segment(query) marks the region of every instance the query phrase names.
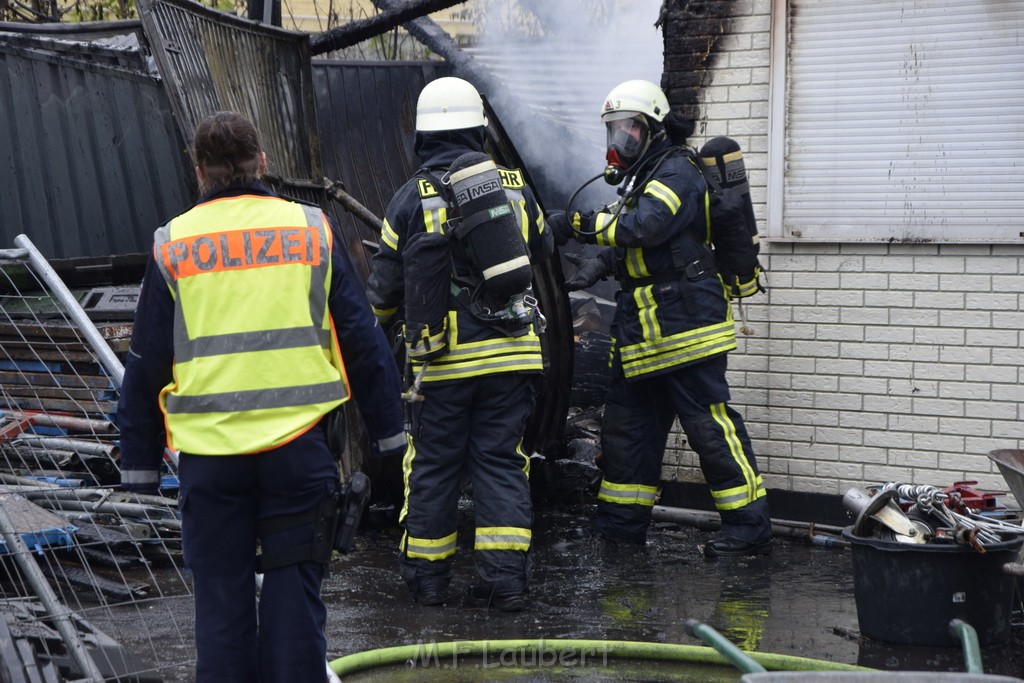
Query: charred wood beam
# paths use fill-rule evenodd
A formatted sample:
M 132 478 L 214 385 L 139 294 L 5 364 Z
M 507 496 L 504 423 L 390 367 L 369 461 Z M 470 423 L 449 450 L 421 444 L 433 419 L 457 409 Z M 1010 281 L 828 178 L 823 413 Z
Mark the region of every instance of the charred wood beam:
M 479 65 L 473 57 L 463 51 L 447 32 L 429 18 L 421 16 L 407 21 L 402 25 L 407 31 L 431 50 L 446 60 L 453 68 L 456 74 L 472 83 L 481 92 L 490 92 L 496 81 L 493 75 L 487 70 Z M 402 0 L 373 0 L 374 5 L 387 13 L 406 6 Z
M 387 8 L 382 7 L 380 1 L 374 4 L 385 11 L 371 18 L 354 21 L 313 36 L 310 40 L 310 53 L 316 55 L 348 47 L 386 32 L 398 26 L 431 13 L 463 3 L 467 0 L 411 0 L 407 2 L 391 2 Z
M 266 173 L 267 180 L 285 187 L 300 189 L 321 191 L 326 193 L 328 197 L 336 201 L 356 217 L 379 234 L 383 228 L 383 221 L 351 195 L 345 191 L 341 182 L 331 180 L 325 177 L 322 183 L 306 180 L 282 177 L 274 174 Z

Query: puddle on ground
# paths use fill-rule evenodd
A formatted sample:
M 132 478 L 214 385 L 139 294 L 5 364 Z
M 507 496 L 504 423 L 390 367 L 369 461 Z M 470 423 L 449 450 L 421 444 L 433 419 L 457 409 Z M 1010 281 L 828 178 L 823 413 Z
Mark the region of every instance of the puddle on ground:
M 472 564 L 472 507 L 464 504 L 460 509 L 459 538 L 449 602 L 437 608 L 416 605 L 398 574 L 396 550 L 402 530 L 392 524 L 379 522 L 361 533 L 354 553 L 332 564 L 332 576 L 323 586 L 329 609 L 328 642 L 330 658 L 378 648 L 433 642 L 530 639 L 615 640 L 704 645 L 686 633 L 683 624 L 689 617 L 710 625 L 743 649 L 893 670 L 964 671 L 963 652 L 958 648 L 917 648 L 889 645 L 859 638 L 849 550 L 813 546 L 801 540 L 778 539 L 771 557 L 706 560 L 699 550 L 711 533 L 668 523 L 655 524 L 646 547 L 608 545 L 593 538 L 588 529 L 594 506 L 537 507 L 534 529 L 534 571 L 527 610 L 514 615 L 465 605 L 463 597 L 474 576 Z M 982 649 L 985 673 L 1024 676 L 1024 625 L 1017 625 L 1008 644 Z M 544 672 L 516 674 L 510 670 L 485 678 L 454 678 L 450 666 L 442 680 L 680 680 L 661 670 L 641 679 L 626 671 L 610 671 L 607 678 L 531 678 Z M 413 670 L 419 681 L 428 671 L 421 668 Z M 392 677 L 351 680 L 406 680 Z

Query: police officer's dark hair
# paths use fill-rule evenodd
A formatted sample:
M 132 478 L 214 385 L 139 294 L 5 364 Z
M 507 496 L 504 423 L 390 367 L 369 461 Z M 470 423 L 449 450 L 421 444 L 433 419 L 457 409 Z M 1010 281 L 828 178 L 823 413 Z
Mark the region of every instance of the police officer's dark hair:
M 194 162 L 203 169 L 206 177 L 205 190 L 227 186 L 236 182 L 257 180 L 260 176 L 260 157 L 262 147 L 259 134 L 254 125 L 244 116 L 235 112 L 219 111 L 201 120 L 196 128 L 192 153 Z

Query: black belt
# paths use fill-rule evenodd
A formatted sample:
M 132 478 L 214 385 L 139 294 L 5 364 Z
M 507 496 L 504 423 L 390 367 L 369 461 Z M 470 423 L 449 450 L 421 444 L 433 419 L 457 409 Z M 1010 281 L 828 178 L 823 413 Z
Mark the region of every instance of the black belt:
M 629 290 L 646 286 L 685 279 L 692 281 L 696 281 L 708 278 L 717 273 L 717 262 L 713 254 L 708 254 L 686 265 L 680 270 L 675 270 L 658 273 L 649 276 L 634 278 L 629 277 L 617 278 L 622 289 Z

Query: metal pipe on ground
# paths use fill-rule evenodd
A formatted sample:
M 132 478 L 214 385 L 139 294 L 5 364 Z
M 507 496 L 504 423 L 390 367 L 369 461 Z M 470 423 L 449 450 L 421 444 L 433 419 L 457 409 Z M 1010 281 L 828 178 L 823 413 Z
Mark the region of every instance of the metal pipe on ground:
M 10 414 L 16 419 L 20 417 L 31 417 L 33 424 L 43 426 L 52 426 L 77 431 L 109 434 L 115 432 L 115 425 L 109 421 L 48 413 L 37 411 L 15 411 Z
M 772 529 L 776 536 L 800 539 L 825 547 L 845 548 L 850 546 L 848 542 L 839 537 L 842 531 L 842 527 L 789 520 L 772 519 Z M 714 531 L 721 528 L 721 521 L 717 512 L 663 506 L 655 505 L 652 516 L 655 521 L 678 523 L 708 531 Z
M 30 552 L 21 536 L 17 533 L 13 524 L 4 507 L 0 504 L 0 530 L 10 552 L 14 557 L 15 561 L 28 580 L 47 613 L 55 622 L 56 627 L 71 655 L 90 681 L 98 683 L 103 681 L 104 677 L 91 657 L 81 636 L 72 620 L 72 612 L 60 602 Z
M 82 439 L 40 436 L 29 434 L 21 434 L 13 440 L 13 445 L 16 449 L 22 444 L 29 447 L 73 452 L 78 454 L 95 455 L 104 455 L 116 459 L 119 454 L 119 447 L 112 444 L 107 444 Z

